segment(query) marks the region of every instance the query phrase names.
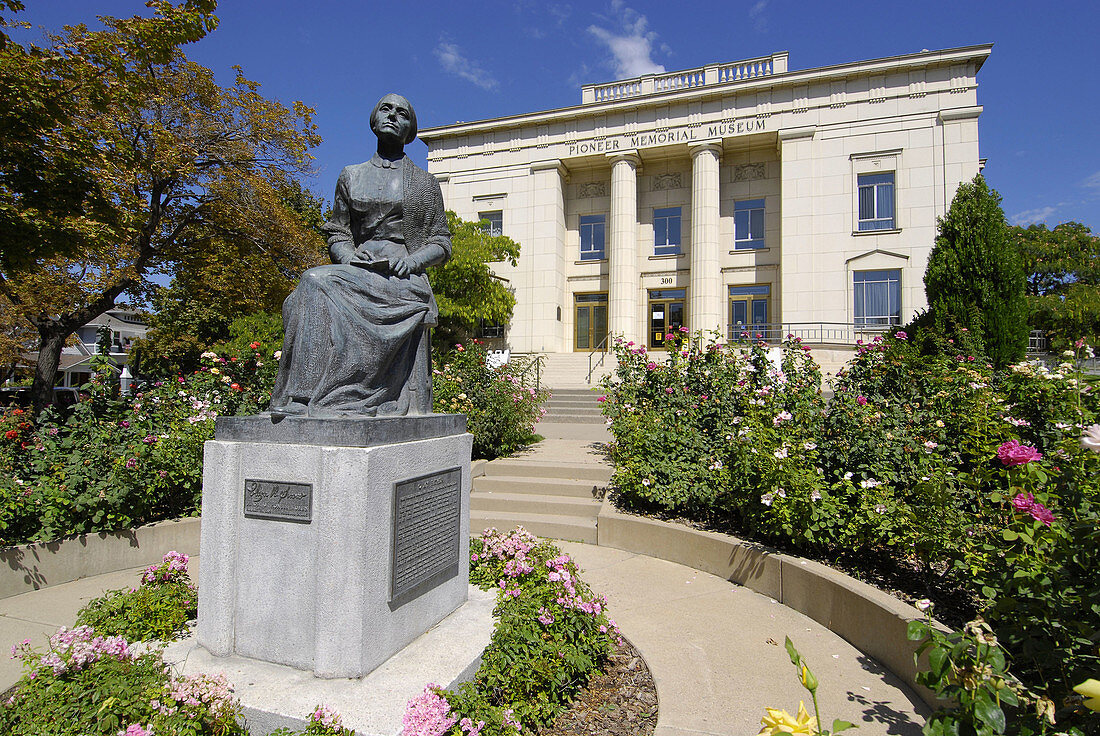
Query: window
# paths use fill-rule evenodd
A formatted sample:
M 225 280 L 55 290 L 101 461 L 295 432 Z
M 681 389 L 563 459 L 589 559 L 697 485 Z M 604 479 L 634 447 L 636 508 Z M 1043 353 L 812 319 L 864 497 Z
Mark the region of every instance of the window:
M 900 270 L 877 270 L 854 272 L 854 312 L 856 327 L 884 327 L 901 324 L 901 303 Z
M 500 236 L 503 234 L 502 230 L 502 211 L 490 211 L 486 212 L 479 212 L 478 215 L 479 220 L 488 223 L 482 225 L 482 231 L 491 236 Z
M 764 233 L 764 199 L 739 201 L 735 205 L 735 249 L 754 249 L 763 248 L 765 244 Z
M 895 228 L 894 172 L 871 174 L 860 174 L 857 179 L 858 189 L 858 231 L 888 230 Z
M 764 284 L 736 286 L 729 286 L 730 315 L 729 330 L 731 340 L 740 339 L 747 331 L 752 335 L 762 330 L 767 332 L 769 321 L 769 311 L 770 285 Z
M 605 215 L 587 215 L 580 217 L 580 260 L 602 260 L 605 256 Z
M 654 209 L 654 255 L 679 255 L 681 247 L 681 207 L 661 208 Z

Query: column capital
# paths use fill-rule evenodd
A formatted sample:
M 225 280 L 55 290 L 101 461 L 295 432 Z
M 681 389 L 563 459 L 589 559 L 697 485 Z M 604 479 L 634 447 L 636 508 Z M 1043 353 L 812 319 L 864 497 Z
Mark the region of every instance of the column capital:
M 607 158 L 613 165 L 621 161 L 625 161 L 630 163 L 636 168 L 640 167 L 641 160 L 636 149 L 632 149 L 605 154 Z
M 689 150 L 690 154 L 693 159 L 703 152 L 713 152 L 716 156 L 720 157 L 722 152 L 722 139 L 711 139 L 694 143 L 689 146 Z

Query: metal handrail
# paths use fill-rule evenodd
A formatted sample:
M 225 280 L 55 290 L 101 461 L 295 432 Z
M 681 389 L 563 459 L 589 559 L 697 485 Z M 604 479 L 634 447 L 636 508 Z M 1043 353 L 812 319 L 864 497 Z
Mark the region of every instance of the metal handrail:
M 533 357 L 530 362 L 516 377 L 520 380 L 520 384 L 525 387 L 527 386 L 527 375 L 534 369 L 535 392 L 540 391 L 541 385 L 541 376 L 543 364 L 546 359 L 544 355 L 539 354 Z
M 606 347 L 609 335 L 605 335 L 604 339 L 597 345 L 595 349 L 590 352 L 588 358 L 588 372 L 586 378 L 587 384 L 591 385 L 592 381 L 592 375 L 595 369 L 602 366 L 607 355 Z M 600 357 L 597 363 L 593 366 L 593 358 L 598 351 L 600 353 Z
M 781 323 L 735 324 L 729 326 L 728 339 L 733 342 L 744 340 L 762 339 L 768 342 L 780 342 L 790 336 L 798 338 L 805 344 L 854 344 L 863 339 L 868 338 L 872 339 L 899 325 L 895 324 L 864 324 L 841 322 L 785 322 Z

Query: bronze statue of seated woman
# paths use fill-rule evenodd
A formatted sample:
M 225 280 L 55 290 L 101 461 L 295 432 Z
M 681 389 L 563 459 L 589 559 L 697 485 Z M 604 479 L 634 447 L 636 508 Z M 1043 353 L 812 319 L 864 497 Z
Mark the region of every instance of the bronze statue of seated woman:
M 344 168 L 338 180 L 331 220 L 324 227 L 333 264 L 307 270 L 283 307 L 285 334 L 278 374 L 270 405 L 271 416 L 405 415 L 431 413 L 431 367 L 428 328 L 436 323 L 438 311 L 425 269 L 450 258 L 451 240 L 438 181 L 404 155 L 403 147 L 417 136 L 416 116 L 407 99 L 391 93 L 380 100 L 371 114 L 370 125 L 378 140 L 377 152 L 369 161 Z

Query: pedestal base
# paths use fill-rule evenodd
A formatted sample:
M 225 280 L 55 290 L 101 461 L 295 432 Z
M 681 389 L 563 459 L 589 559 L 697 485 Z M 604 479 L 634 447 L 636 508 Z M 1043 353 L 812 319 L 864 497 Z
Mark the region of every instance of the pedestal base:
M 217 439 L 205 445 L 199 612 L 196 640 L 212 654 L 223 658 L 234 655 L 306 670 L 326 679 L 365 676 L 461 605 L 467 597 L 471 435 L 464 434 L 464 423 L 442 416 L 284 420 L 275 424 L 269 417 L 237 418 L 218 424 Z M 429 439 L 416 439 L 418 424 L 434 428 L 439 433 Z M 319 438 L 341 438 L 341 446 L 321 444 Z M 387 444 L 384 433 L 399 439 Z M 393 431 L 377 432 L 383 424 Z
M 320 679 L 305 671 L 237 656 L 214 657 L 191 637 L 168 646 L 163 657 L 185 674 L 222 674 L 232 683 L 234 694 L 241 703 L 246 725 L 253 736 L 266 736 L 278 728 L 300 731 L 306 727 L 308 717 L 317 705 L 323 704 L 340 712 L 345 727 L 353 729 L 358 736 L 398 736 L 402 730 L 402 718 L 408 701 L 422 693 L 426 684 L 433 683 L 449 689 L 471 679 L 480 665 L 481 654 L 490 641 L 493 626 L 492 617 L 495 595 L 493 591 L 483 592 L 470 585 L 468 601 L 368 675 L 360 679 Z

